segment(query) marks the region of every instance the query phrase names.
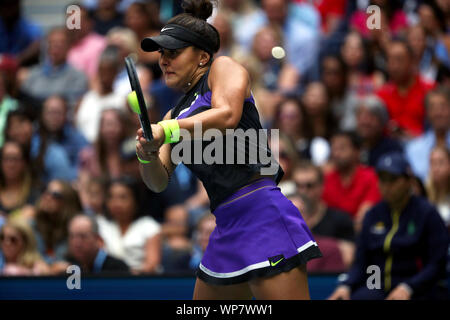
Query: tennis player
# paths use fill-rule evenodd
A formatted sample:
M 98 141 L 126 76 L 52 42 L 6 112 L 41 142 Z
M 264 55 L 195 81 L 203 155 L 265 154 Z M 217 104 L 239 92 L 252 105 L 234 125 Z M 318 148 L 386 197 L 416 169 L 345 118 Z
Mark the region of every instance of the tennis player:
M 281 193 L 277 185 L 283 174 L 281 166 L 271 175 L 261 175 L 263 163 L 225 164 L 186 163 L 187 167 L 201 180 L 209 196 L 211 210 L 216 218 L 216 227 L 210 238 L 208 246 L 197 272 L 197 279 L 193 295 L 194 299 L 248 299 L 253 296 L 257 299 L 309 299 L 306 265 L 308 260 L 321 257 L 321 253 L 309 230 L 296 207 Z M 203 131 L 214 128 L 225 134 L 227 129 L 257 130 L 262 129 L 255 103 L 250 91 L 249 75 L 243 67 L 228 57 L 212 58 L 220 46 L 219 35 L 216 29 L 205 20 L 212 14 L 212 1 L 198 0 L 183 1 L 184 12 L 170 19 L 161 31 L 160 35 L 144 39 L 141 44 L 142 50 L 150 52 L 160 50 L 159 63 L 167 86 L 184 91 L 184 95 L 176 106 L 167 113 L 162 121 L 151 126 L 154 137 L 149 143 L 143 136 L 142 128 L 138 130 L 136 148 L 142 177 L 147 186 L 156 193 L 164 190 L 175 167 L 171 159 L 172 148 L 180 142 L 180 130 L 185 129 L 194 136 L 194 123 L 200 123 Z M 266 141 L 265 145 L 261 143 L 257 146 L 270 152 Z M 250 150 L 249 146 L 244 146 L 247 157 Z

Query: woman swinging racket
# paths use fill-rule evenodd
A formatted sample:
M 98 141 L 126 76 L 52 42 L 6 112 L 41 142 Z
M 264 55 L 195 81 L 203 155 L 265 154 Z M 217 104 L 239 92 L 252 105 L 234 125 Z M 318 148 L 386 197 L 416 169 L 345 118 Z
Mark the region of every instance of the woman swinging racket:
M 202 182 L 209 196 L 211 209 L 216 218 L 216 228 L 210 238 L 208 246 L 197 272 L 197 278 L 193 299 L 247 299 L 253 296 L 257 299 L 309 299 L 309 294 L 306 269 L 306 261 L 322 256 L 320 251 L 298 210 L 280 191 L 277 185 L 283 174 L 281 166 L 271 175 L 261 175 L 262 163 L 228 164 L 204 163 L 185 163 Z M 212 2 L 205 0 L 184 0 L 183 7 L 185 12 L 172 18 L 158 36 L 144 39 L 141 44 L 143 51 L 160 51 L 159 63 L 167 86 L 184 91 L 184 95 L 178 104 L 166 114 L 162 122 L 151 126 L 153 137 L 151 141 L 146 141 L 141 128 L 137 133 L 136 150 L 143 180 L 150 189 L 156 192 L 164 190 L 175 167 L 171 159 L 172 148 L 179 143 L 180 130 L 194 134 L 194 124 L 201 124 L 202 132 L 214 128 L 225 134 L 227 129 L 258 130 L 261 126 L 250 88 L 249 77 L 245 69 L 228 57 L 211 58 L 219 48 L 219 33 L 206 20 L 212 13 Z M 258 144 L 257 148 L 269 149 L 267 145 Z M 245 145 L 245 154 L 249 156 L 250 147 Z M 235 148 L 234 155 L 240 151 Z

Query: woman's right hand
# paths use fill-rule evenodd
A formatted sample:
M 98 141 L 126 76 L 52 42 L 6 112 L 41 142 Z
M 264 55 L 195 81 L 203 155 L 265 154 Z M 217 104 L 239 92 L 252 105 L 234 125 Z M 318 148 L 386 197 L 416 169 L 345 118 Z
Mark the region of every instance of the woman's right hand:
M 139 158 L 143 160 L 149 161 L 153 161 L 157 159 L 159 155 L 159 148 L 163 145 L 165 138 L 163 126 L 152 124 L 151 127 L 153 138 L 151 141 L 147 141 L 144 137 L 143 129 L 141 128 L 137 129 L 136 144 L 136 152 Z
M 332 294 L 328 299 L 329 300 L 350 300 L 350 289 L 346 286 L 339 286 Z

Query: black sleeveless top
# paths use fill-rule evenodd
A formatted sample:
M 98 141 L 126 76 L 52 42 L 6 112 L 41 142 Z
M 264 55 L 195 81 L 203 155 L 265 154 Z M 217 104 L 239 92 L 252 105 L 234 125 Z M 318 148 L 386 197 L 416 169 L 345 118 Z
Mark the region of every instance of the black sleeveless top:
M 172 151 L 179 143 L 190 147 L 190 161 L 182 161 L 202 182 L 209 197 L 212 213 L 218 205 L 240 188 L 250 182 L 252 178 L 264 168 L 272 174 L 261 176 L 271 178 L 278 184 L 284 173 L 281 167 L 272 156 L 267 141 L 267 132 L 263 131 L 261 125 L 253 96 L 244 100 L 242 116 L 236 128 L 245 131 L 249 129 L 253 129 L 265 134 L 265 138 L 260 139 L 259 134 L 255 134 L 257 141 L 256 145 L 247 139 L 245 144 L 236 142 L 241 140 L 234 139 L 235 143 L 231 147 L 235 150 L 230 150 L 230 144 L 232 135 L 221 135 L 210 141 L 186 141 L 172 144 Z M 171 119 L 181 119 L 192 116 L 207 110 L 211 109 L 211 101 L 212 93 L 208 85 L 209 69 L 191 90 L 185 94 L 171 111 Z M 213 142 L 222 144 L 222 156 L 218 157 L 223 160 L 208 164 L 204 160 L 205 149 Z M 212 157 L 217 155 L 211 145 L 207 150 Z M 261 157 L 253 158 L 256 150 L 258 155 L 262 153 L 265 160 L 261 161 Z M 181 145 L 179 156 L 186 156 Z M 236 158 L 242 157 L 245 152 L 245 162 Z M 201 163 L 198 163 L 200 150 Z M 271 166 L 276 169 L 268 170 Z M 231 155 L 235 156 L 231 162 Z M 269 163 L 268 158 L 272 158 Z

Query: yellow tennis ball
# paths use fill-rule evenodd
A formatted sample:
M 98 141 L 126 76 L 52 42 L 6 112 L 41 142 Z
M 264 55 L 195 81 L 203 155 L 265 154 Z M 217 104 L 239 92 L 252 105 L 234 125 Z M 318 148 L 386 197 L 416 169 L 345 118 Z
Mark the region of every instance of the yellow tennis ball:
M 284 49 L 283 48 L 279 46 L 276 46 L 272 48 L 272 56 L 277 59 L 282 59 L 284 58 L 286 54 Z
M 140 114 L 139 101 L 138 103 L 137 95 L 135 91 L 133 91 L 127 96 L 128 102 L 129 104 L 132 109 L 135 113 Z

